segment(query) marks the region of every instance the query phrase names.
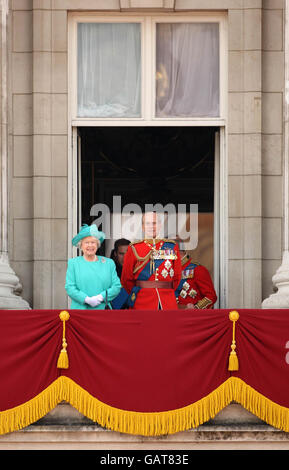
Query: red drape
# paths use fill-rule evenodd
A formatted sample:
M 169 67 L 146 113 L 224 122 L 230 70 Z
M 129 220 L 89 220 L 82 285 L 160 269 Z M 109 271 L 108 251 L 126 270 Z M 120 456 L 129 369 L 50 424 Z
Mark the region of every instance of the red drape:
M 240 378 L 264 396 L 282 406 L 289 407 L 289 365 L 286 361 L 286 354 L 288 351 L 286 344 L 289 340 L 289 310 L 238 310 L 240 317 L 236 325 L 237 348 L 239 360 L 239 370 L 232 375 Z
M 63 325 L 59 318 L 60 310 L 0 311 L 0 431 L 2 414 L 9 418 L 9 411 L 28 402 L 50 386 L 60 377 L 66 377 L 94 398 L 109 407 L 121 410 L 139 413 L 161 413 L 189 406 L 208 396 L 235 377 L 277 406 L 282 407 L 282 429 L 289 430 L 289 365 L 286 361 L 286 345 L 289 340 L 289 310 L 238 310 L 240 316 L 236 324 L 236 349 L 239 361 L 239 371 L 229 373 L 228 362 L 232 340 L 232 323 L 228 310 L 139 311 L 135 310 L 109 311 L 91 311 L 69 310 L 70 317 L 66 324 L 66 335 L 69 369 L 57 369 L 57 362 L 62 342 Z M 235 381 L 230 399 L 239 399 Z M 220 409 L 227 403 L 225 399 L 215 409 Z M 243 396 L 239 401 L 246 407 Z M 211 411 L 207 419 L 213 416 Z M 77 400 L 72 405 L 77 407 Z
M 56 368 L 57 360 L 61 344 L 61 338 L 62 326 L 58 316 L 60 311 L 53 312 L 44 310 L 6 311 L 0 311 L 0 375 L 1 379 L 0 396 L 0 411 L 6 410 L 26 402 L 31 399 L 39 393 L 55 380 L 60 374 L 60 370 Z
M 227 366 L 231 337 L 231 326 L 226 312 L 214 312 L 210 314 L 197 313 L 193 315 L 184 311 L 131 311 L 94 314 L 88 318 L 87 313 L 74 311 L 71 316 L 67 338 L 71 367 L 64 373 L 101 401 L 121 409 L 145 412 L 163 411 L 183 407 L 200 399 L 215 389 L 229 377 Z

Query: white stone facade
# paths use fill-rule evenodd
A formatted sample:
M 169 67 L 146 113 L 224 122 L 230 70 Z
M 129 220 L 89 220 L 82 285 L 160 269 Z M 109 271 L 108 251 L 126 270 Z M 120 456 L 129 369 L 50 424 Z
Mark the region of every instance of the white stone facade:
M 153 3 L 159 11 L 174 12 L 227 10 L 228 34 L 228 118 L 226 125 L 227 170 L 227 230 L 226 247 L 227 297 L 225 306 L 229 308 L 260 308 L 263 301 L 273 293 L 272 277 L 281 264 L 284 239 L 284 165 L 284 115 L 283 111 L 285 54 L 284 49 L 284 0 L 201 0 L 184 0 L 152 2 L 108 0 L 42 0 L 13 0 L 10 4 L 8 23 L 8 85 L 9 126 L 8 137 L 8 186 L 9 194 L 8 237 L 10 262 L 23 287 L 22 296 L 32 308 L 60 308 L 67 305 L 64 282 L 68 254 L 69 212 L 68 192 L 71 185 L 68 156 L 69 137 L 68 106 L 68 43 L 67 39 L 68 15 L 70 10 L 124 13 L 128 11 L 142 12 L 146 5 L 150 8 Z

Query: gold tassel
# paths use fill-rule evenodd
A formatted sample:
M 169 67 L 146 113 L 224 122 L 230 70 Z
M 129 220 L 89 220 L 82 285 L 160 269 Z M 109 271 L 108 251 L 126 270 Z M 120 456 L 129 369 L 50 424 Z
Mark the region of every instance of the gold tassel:
M 235 371 L 239 370 L 239 364 L 238 357 L 236 351 L 235 330 L 235 324 L 236 322 L 239 318 L 239 313 L 236 311 L 231 311 L 229 315 L 230 320 L 233 322 L 233 335 L 231 347 L 231 353 L 230 351 L 228 370 L 231 371 Z
M 63 322 L 63 332 L 62 347 L 58 360 L 57 364 L 57 368 L 64 369 L 68 369 L 69 367 L 69 363 L 67 351 L 67 344 L 65 336 L 65 322 L 69 320 L 70 316 L 68 312 L 66 311 L 62 311 L 59 315 L 60 320 Z

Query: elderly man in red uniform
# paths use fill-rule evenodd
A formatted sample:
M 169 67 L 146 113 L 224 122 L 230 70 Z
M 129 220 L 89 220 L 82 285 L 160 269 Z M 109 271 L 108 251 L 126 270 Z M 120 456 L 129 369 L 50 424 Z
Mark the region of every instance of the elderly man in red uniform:
M 216 294 L 212 280 L 208 270 L 203 266 L 192 261 L 191 257 L 182 249 L 182 244 L 180 244 L 180 250 L 182 269 L 182 279 L 176 291 L 176 295 L 178 307 L 184 309 L 188 308 L 191 309 L 208 309 L 212 308 L 217 299 Z
M 143 227 L 144 239 L 130 244 L 125 256 L 122 273 L 121 280 L 122 285 L 129 294 L 129 307 L 135 309 L 147 309 L 158 310 L 177 309 L 177 304 L 175 295 L 175 291 L 179 284 L 181 279 L 181 263 L 180 259 L 179 248 L 176 242 L 172 240 L 156 238 L 159 231 L 159 222 L 157 212 L 149 212 L 144 214 L 143 219 Z

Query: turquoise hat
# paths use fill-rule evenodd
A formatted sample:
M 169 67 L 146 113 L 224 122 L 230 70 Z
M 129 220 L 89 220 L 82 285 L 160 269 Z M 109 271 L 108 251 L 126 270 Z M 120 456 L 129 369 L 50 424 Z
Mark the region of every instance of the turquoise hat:
M 81 228 L 79 232 L 72 240 L 72 244 L 73 246 L 77 246 L 80 241 L 84 238 L 90 236 L 97 238 L 100 242 L 101 243 L 104 241 L 105 237 L 105 233 L 101 231 L 100 232 L 95 224 L 90 225 L 84 224 Z

